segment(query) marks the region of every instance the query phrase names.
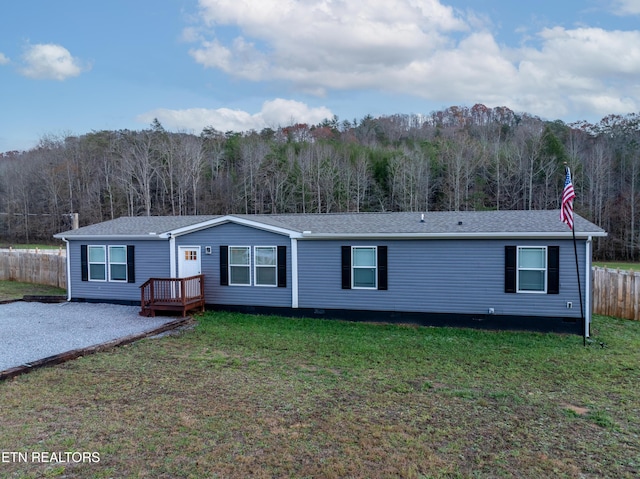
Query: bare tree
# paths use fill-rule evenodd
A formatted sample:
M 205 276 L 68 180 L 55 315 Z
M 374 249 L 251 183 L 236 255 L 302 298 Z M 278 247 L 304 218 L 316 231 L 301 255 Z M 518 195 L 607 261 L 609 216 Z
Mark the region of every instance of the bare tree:
M 128 213 L 132 216 L 138 214 L 140 206 L 147 216 L 151 216 L 152 206 L 152 191 L 158 172 L 158 165 L 153 155 L 154 147 L 152 131 L 144 130 L 140 132 L 125 131 L 122 140 L 118 145 L 117 151 L 121 160 L 121 167 L 119 179 L 127 189 Z

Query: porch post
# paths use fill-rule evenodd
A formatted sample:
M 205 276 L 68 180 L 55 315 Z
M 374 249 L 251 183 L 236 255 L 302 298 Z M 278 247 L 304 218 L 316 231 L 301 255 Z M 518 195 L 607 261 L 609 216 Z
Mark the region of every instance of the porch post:
M 176 263 L 176 244 L 174 236 L 170 234 L 169 239 L 169 252 L 170 278 L 177 278 Z

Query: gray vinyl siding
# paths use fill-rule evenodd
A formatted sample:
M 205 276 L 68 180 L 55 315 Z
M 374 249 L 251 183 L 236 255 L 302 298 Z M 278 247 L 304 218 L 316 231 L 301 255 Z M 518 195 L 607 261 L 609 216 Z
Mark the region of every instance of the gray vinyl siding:
M 139 286 L 151 277 L 169 277 L 169 245 L 167 240 L 159 241 L 70 241 L 71 293 L 73 299 L 140 302 L 140 290 Z M 88 281 L 82 281 L 81 260 L 81 245 L 135 245 L 135 283 Z
M 233 223 L 228 223 L 180 236 L 176 238 L 176 253 L 179 246 L 201 246 L 201 264 L 202 272 L 205 276 L 205 299 L 207 304 L 216 305 L 232 305 L 282 307 L 291 307 L 292 302 L 291 281 L 291 242 L 288 236 L 278 234 Z M 254 286 L 254 246 L 287 246 L 287 287 Z M 220 286 L 220 245 L 235 246 L 251 246 L 251 286 Z M 211 247 L 211 254 L 205 254 L 207 246 Z
M 299 263 L 299 308 L 310 308 L 477 314 L 487 314 L 490 307 L 494 308 L 495 314 L 508 315 L 580 317 L 580 312 L 573 243 L 569 241 L 548 240 L 426 240 L 366 241 L 309 241 L 298 241 Z M 530 246 L 558 245 L 560 253 L 560 294 L 520 293 L 504 293 L 504 279 L 505 245 Z M 384 245 L 388 246 L 388 290 L 341 289 L 341 245 L 361 246 Z M 582 240 L 578 246 L 580 272 L 584 272 L 585 245 Z M 573 303 L 573 309 L 566 309 L 567 300 Z M 584 293 L 585 278 L 581 278 Z
M 298 240 L 298 304 L 300 308 L 476 314 L 485 315 L 491 307 L 499 315 L 580 317 L 580 300 L 578 292 L 573 244 L 571 240 L 396 240 L 377 241 L 309 240 Z M 292 272 L 291 241 L 288 236 L 233 223 L 227 223 L 179 236 L 175 238 L 176 268 L 179 260 L 178 246 L 199 246 L 201 251 L 201 266 L 205 279 L 205 296 L 207 304 L 277 307 L 292 307 Z M 140 298 L 139 286 L 151 277 L 171 277 L 169 240 L 147 241 L 70 241 L 70 275 L 72 299 L 138 302 Z M 506 245 L 525 246 L 560 246 L 560 294 L 504 293 L 504 259 Z M 388 290 L 341 289 L 341 247 L 345 246 L 387 246 L 388 272 Z M 136 283 L 82 281 L 80 245 L 135 245 Z M 286 246 L 287 268 L 287 287 L 254 286 L 254 246 Z M 220 245 L 251 247 L 251 286 L 220 286 Z M 578 253 L 581 275 L 585 270 L 585 242 L 578 241 Z M 581 277 L 584 296 L 587 278 Z M 572 309 L 566 307 L 568 301 L 573 303 Z M 205 254 L 208 246 L 212 253 Z

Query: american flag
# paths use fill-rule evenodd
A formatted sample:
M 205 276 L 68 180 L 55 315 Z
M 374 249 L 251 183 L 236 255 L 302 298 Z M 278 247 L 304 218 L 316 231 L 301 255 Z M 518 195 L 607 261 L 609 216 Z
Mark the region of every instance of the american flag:
M 566 171 L 566 175 L 565 184 L 562 196 L 560 216 L 561 221 L 567 224 L 572 230 L 574 225 L 573 202 L 576 196 L 575 193 L 571 178 L 570 170 L 567 166 Z

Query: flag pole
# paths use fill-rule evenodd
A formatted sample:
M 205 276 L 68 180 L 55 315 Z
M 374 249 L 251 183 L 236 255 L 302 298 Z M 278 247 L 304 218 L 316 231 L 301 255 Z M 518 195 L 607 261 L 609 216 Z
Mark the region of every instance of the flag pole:
M 561 204 L 561 220 L 567 224 L 571 228 L 574 250 L 578 287 L 580 306 L 580 311 L 582 323 L 583 337 L 583 346 L 586 346 L 587 329 L 586 318 L 584 311 L 580 272 L 577 249 L 577 245 L 575 231 L 575 226 L 573 210 L 573 201 L 575 198 L 575 193 L 573 187 L 570 170 L 565 161 L 565 186 L 563 192 Z

